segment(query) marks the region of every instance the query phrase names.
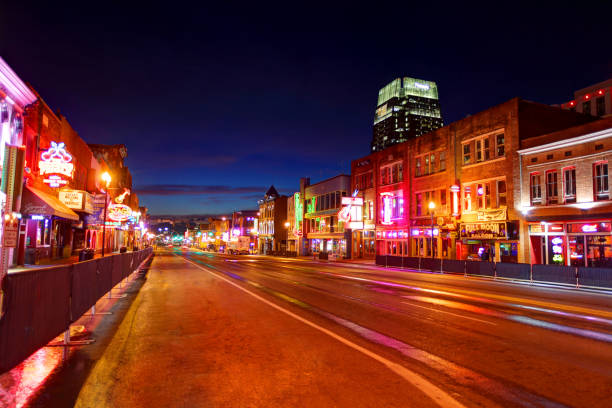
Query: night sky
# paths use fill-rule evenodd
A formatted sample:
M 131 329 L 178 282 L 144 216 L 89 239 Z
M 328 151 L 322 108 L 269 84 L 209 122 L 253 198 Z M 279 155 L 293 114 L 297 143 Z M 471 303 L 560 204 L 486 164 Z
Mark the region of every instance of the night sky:
M 408 76 L 435 81 L 438 85 L 443 116 L 446 124 L 517 96 L 546 104 L 561 103 L 572 99 L 573 91 L 612 77 L 612 31 L 606 2 L 588 2 L 574 9 L 552 6 L 489 5 L 473 10 L 440 6 L 428 8 L 408 2 L 404 9 L 395 2 L 370 2 L 368 9 L 356 9 L 354 3 L 333 7 L 326 3 L 295 7 L 291 1 L 265 10 L 260 3 L 228 2 L 226 6 L 192 8 L 188 3 L 172 2 L 137 7 L 122 1 L 114 4 L 81 2 L 66 7 L 35 6 L 14 0 L 0 9 L 0 54 L 24 81 L 31 83 L 54 110 L 60 110 L 88 143 L 127 144 L 129 165 L 140 200 L 154 214 L 217 214 L 239 209 L 252 209 L 271 183 L 286 195 L 298 189 L 300 177 L 308 176 L 313 182 L 342 173 L 350 173 L 350 161 L 368 154 L 378 90 L 396 77 Z

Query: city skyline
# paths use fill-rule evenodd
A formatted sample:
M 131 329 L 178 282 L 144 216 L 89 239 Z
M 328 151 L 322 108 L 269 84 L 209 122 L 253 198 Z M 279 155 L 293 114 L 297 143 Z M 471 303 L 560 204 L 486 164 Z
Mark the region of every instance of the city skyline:
M 608 79 L 610 60 L 601 50 L 607 45 L 605 36 L 592 35 L 589 42 L 580 41 L 571 35 L 558 42 L 542 42 L 553 32 L 563 32 L 567 26 L 583 32 L 596 32 L 583 11 L 532 9 L 529 16 L 515 10 L 499 22 L 501 29 L 518 20 L 526 30 L 498 30 L 495 38 L 485 35 L 479 23 L 488 17 L 484 11 L 473 12 L 459 25 L 451 12 L 440 15 L 438 23 L 456 29 L 453 38 L 429 28 L 431 20 L 413 21 L 413 29 L 431 33 L 420 42 L 404 46 L 409 52 L 397 53 L 394 41 L 378 41 L 377 28 L 368 24 L 377 17 L 356 10 L 351 21 L 336 18 L 344 11 L 331 9 L 325 17 L 305 9 L 290 25 L 279 18 L 281 11 L 267 15 L 259 11 L 253 20 L 249 10 L 195 9 L 189 14 L 152 8 L 143 20 L 140 9 L 129 5 L 118 11 L 109 6 L 91 15 L 86 7 L 60 11 L 53 8 L 30 10 L 12 3 L 2 17 L 3 38 L 20 31 L 20 43 L 3 42 L 0 52 L 7 62 L 69 120 L 73 127 L 90 143 L 110 144 L 125 143 L 129 153 L 126 161 L 134 176 L 136 190 L 153 214 L 227 213 L 236 208 L 252 208 L 271 183 L 283 194 L 289 194 L 297 189 L 300 176 L 320 180 L 348 171 L 352 159 L 368 154 L 372 133 L 372 115 L 378 90 L 395 78 L 407 76 L 436 81 L 446 125 L 517 96 L 545 104 L 568 102 L 575 90 Z M 20 30 L 16 23 L 28 15 L 29 30 Z M 388 27 L 388 37 L 398 36 L 403 27 Z M 36 65 L 26 50 L 37 49 Z M 472 38 L 479 38 L 478 46 L 466 46 Z M 113 21 L 114 31 L 106 31 L 107 21 Z M 98 96 L 83 103 L 86 93 Z M 310 24 L 315 15 L 319 23 L 315 29 Z M 43 34 L 53 30 L 54 38 Z M 274 34 L 283 30 L 282 38 Z

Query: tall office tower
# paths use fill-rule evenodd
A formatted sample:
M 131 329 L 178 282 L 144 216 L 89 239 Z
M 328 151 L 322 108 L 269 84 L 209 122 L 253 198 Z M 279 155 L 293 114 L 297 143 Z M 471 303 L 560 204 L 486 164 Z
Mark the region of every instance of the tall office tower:
M 437 86 L 435 82 L 428 81 L 406 77 L 395 79 L 379 91 L 378 101 L 374 121 L 373 137 L 371 145 L 371 152 L 382 150 L 392 145 L 403 142 L 411 138 L 418 137 L 443 126 L 443 122 L 439 103 Z

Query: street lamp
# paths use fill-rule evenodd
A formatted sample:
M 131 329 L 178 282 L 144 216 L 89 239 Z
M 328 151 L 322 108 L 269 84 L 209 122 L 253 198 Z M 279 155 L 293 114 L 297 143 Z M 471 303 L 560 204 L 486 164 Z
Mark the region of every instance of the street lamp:
M 430 211 L 431 217 L 431 230 L 430 243 L 431 255 L 433 259 L 434 257 L 433 239 L 434 233 L 434 215 L 435 203 L 432 201 L 430 201 L 428 206 Z
M 106 182 L 105 197 L 104 215 L 103 226 L 103 234 L 102 253 L 102 257 L 104 257 L 105 253 L 105 236 L 107 215 L 108 199 L 108 189 L 111 181 L 111 177 L 109 173 L 105 172 L 101 175 L 101 179 Z

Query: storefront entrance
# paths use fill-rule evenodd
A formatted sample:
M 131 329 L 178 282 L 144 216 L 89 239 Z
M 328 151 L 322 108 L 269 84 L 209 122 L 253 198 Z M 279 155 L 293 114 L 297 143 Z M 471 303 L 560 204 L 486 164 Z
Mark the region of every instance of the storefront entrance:
M 608 220 L 603 222 L 599 221 L 587 223 L 539 223 L 530 225 L 531 261 L 537 264 L 555 264 L 576 266 L 601 267 L 612 267 L 612 223 Z

